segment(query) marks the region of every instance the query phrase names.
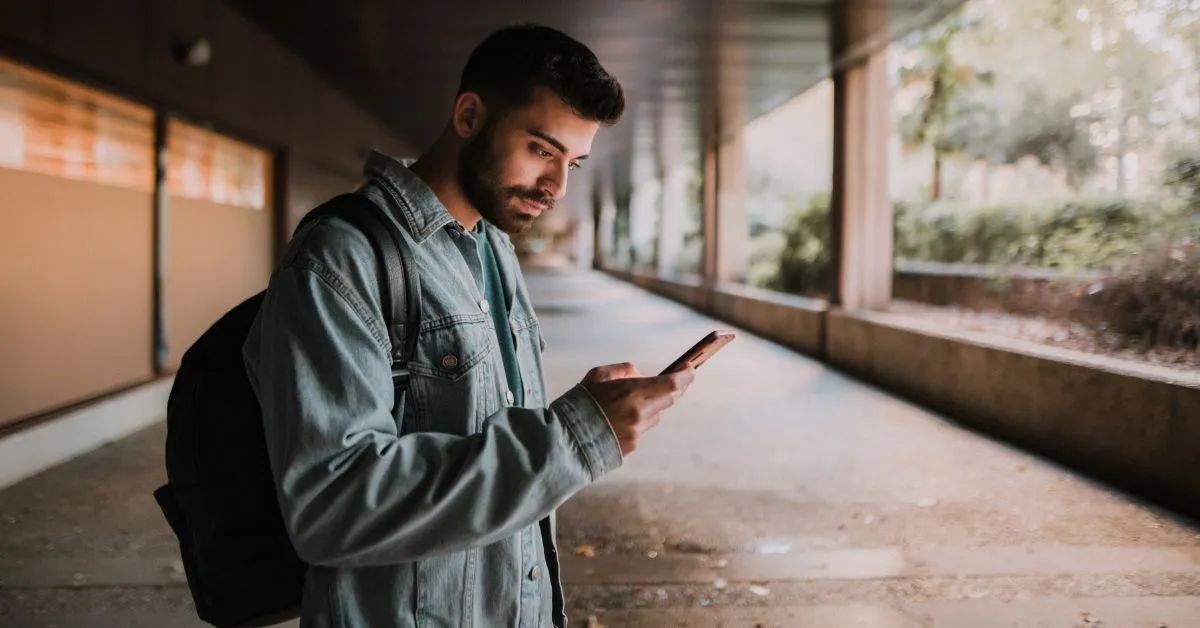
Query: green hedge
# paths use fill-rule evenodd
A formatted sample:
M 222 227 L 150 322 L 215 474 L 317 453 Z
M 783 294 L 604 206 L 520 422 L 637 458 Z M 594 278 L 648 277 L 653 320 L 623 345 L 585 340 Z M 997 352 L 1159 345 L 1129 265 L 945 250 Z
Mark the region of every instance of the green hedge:
M 975 208 L 945 203 L 923 206 L 895 202 L 895 255 L 897 260 L 961 263 L 1007 267 L 1057 268 L 1063 270 L 1108 269 L 1142 249 L 1150 235 L 1173 229 L 1186 220 L 1182 208 L 1169 203 L 1077 199 L 1056 204 L 995 206 Z M 811 294 L 827 291 L 830 282 L 829 195 L 817 195 L 793 210 L 780 230 L 760 229 L 753 236 L 748 282 L 784 292 Z

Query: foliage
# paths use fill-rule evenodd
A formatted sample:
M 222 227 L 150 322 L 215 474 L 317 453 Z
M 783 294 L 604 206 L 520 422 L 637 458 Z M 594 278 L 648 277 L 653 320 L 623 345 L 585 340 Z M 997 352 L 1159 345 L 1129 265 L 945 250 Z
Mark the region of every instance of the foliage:
M 954 43 L 960 34 L 977 27 L 978 22 L 967 18 L 960 8 L 927 29 L 916 33 L 911 43 L 918 53 L 912 62 L 901 67 L 899 78 L 901 86 L 922 85 L 925 91 L 913 111 L 901 120 L 901 136 L 909 143 L 930 145 L 940 150 L 955 150 L 959 143 L 950 128 L 955 119 L 970 108 L 961 97 L 963 91 L 976 81 L 987 80 L 989 74 L 959 61 L 955 55 Z
M 1132 201 L 1075 199 L 1051 205 L 1019 206 L 1004 205 L 979 208 L 963 208 L 948 204 L 937 204 L 920 208 L 905 206 L 896 216 L 896 257 L 904 260 L 978 264 L 1005 267 L 1039 267 L 1069 270 L 1104 268 L 1139 247 L 1156 222 L 1148 217 L 1155 214 Z
M 987 129 L 996 133 L 980 133 L 973 153 L 987 158 L 987 146 L 995 146 L 999 153 L 996 163 L 1013 163 L 1028 155 L 1034 156 L 1044 165 L 1058 168 L 1065 172 L 1072 188 L 1079 189 L 1085 177 L 1095 170 L 1099 155 L 1097 147 L 1091 143 L 1087 126 L 1097 118 L 1091 115 L 1075 117 L 1071 115 L 1072 102 L 1078 97 L 1052 97 L 1044 88 L 1028 86 L 1025 91 L 1019 111 L 1001 128 Z
M 1177 157 L 1170 165 L 1167 170 L 1164 183 L 1166 187 L 1174 192 L 1193 213 L 1200 213 L 1200 154 L 1195 154 Z
M 1080 0 L 1073 2 L 1034 0 L 976 1 L 967 3 L 945 19 L 922 30 L 897 47 L 902 63 L 898 77 L 899 87 L 921 84 L 927 89 L 912 111 L 897 120 L 898 134 L 907 144 L 928 146 L 934 151 L 933 200 L 940 200 L 940 164 L 945 154 L 956 153 L 1005 165 L 1032 154 L 1044 165 L 1064 172 L 1073 190 L 1081 189 L 1103 159 L 1157 150 L 1156 134 L 1191 115 L 1191 107 L 1168 95 L 1168 86 L 1182 82 L 1200 87 L 1200 76 L 1194 69 L 1200 62 L 1200 4 L 1195 0 Z M 1124 169 L 1116 169 L 1117 195 L 1125 194 L 1127 183 Z M 1190 63 L 1165 51 L 1172 46 L 1193 57 Z
M 782 230 L 783 240 L 776 265 L 777 271 L 763 282 L 770 289 L 802 295 L 811 295 L 827 292 L 830 286 L 831 274 L 831 260 L 829 215 L 830 199 L 828 195 L 814 195 L 805 203 L 792 212 Z
M 1049 205 L 966 208 L 944 203 L 921 206 L 894 202 L 894 246 L 897 260 L 983 265 L 1004 268 L 1053 268 L 1065 271 L 1112 268 L 1142 249 L 1151 235 L 1177 229 L 1188 221 L 1184 214 L 1129 200 L 1087 200 L 1075 199 Z M 752 240 L 748 283 L 795 294 L 811 295 L 827 291 L 831 281 L 830 256 L 829 195 L 817 195 L 794 207 L 781 229 L 762 229 Z
M 1099 329 L 1110 330 L 1129 340 L 1139 341 L 1146 347 L 1158 345 L 1194 349 L 1200 344 L 1200 246 L 1200 229 L 1192 226 L 1183 230 L 1183 235 L 1157 237 L 1144 249 L 1115 270 L 1111 277 L 1097 286 L 1087 298 L 1087 311 L 1093 325 Z

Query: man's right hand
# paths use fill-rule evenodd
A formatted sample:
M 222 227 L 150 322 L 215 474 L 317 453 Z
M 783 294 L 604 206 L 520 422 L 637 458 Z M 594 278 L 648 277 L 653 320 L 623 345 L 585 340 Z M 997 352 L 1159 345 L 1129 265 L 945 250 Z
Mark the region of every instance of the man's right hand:
M 632 364 L 624 363 L 593 368 L 583 379 L 582 384 L 602 408 L 619 441 L 623 456 L 635 451 L 639 439 L 645 431 L 657 425 L 663 411 L 673 405 L 693 381 L 695 371 L 691 368 L 669 374 L 652 377 L 643 377 Z

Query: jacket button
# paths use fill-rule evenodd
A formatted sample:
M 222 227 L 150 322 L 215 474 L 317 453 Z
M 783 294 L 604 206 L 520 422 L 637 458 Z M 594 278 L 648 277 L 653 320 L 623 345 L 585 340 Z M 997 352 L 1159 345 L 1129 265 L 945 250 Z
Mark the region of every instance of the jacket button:
M 490 313 L 490 305 L 486 299 L 479 302 L 479 307 L 483 313 Z
M 454 354 L 449 354 L 444 356 L 442 360 L 442 366 L 447 369 L 454 369 L 458 364 L 458 359 Z
M 515 395 L 511 390 L 507 390 L 505 394 L 507 402 L 512 405 L 515 401 Z
M 539 566 L 535 566 L 531 571 L 529 575 L 530 579 L 536 581 L 540 579 L 541 574 L 541 570 Z

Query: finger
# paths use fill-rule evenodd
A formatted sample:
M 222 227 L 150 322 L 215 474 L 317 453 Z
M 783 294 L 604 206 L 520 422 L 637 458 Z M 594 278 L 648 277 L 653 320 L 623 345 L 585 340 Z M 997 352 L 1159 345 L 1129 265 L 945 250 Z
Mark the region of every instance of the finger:
M 677 396 L 673 394 L 665 394 L 651 397 L 643 401 L 643 411 L 646 413 L 649 423 L 656 424 L 661 413 L 671 407 L 676 402 Z
M 669 374 L 642 379 L 645 393 L 650 396 L 658 396 L 678 394 L 686 390 L 694 380 L 694 369 L 689 367 Z

